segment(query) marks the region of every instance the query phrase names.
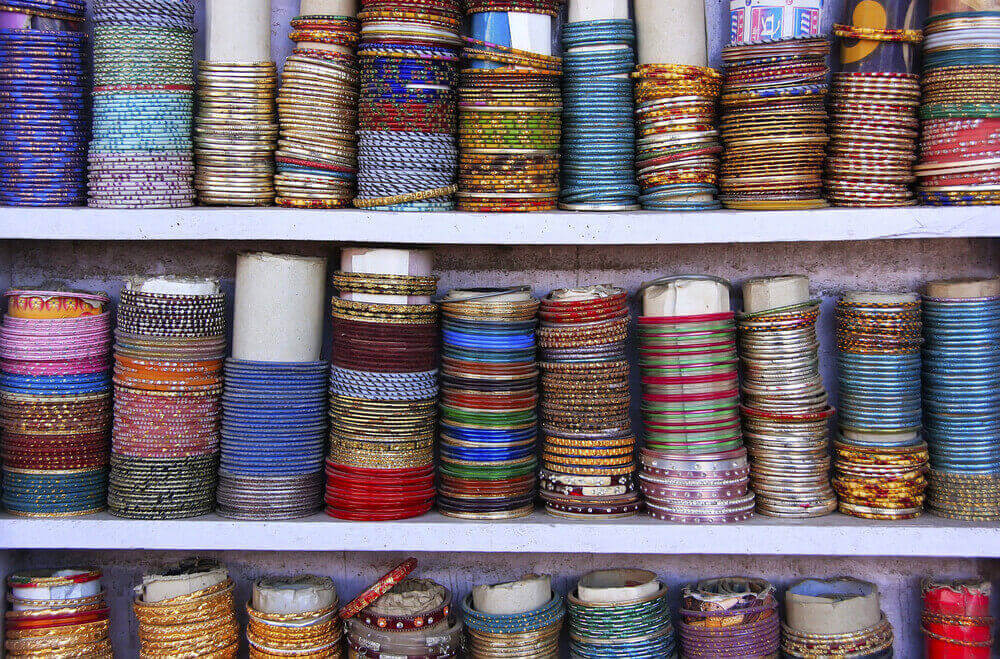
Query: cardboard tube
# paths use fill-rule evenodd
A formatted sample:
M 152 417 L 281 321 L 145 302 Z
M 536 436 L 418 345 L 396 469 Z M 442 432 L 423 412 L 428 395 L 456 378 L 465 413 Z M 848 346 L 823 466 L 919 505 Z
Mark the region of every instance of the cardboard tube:
M 323 257 L 307 257 L 261 253 L 239 254 L 237 261 L 234 309 L 232 354 L 235 359 L 271 362 L 312 362 L 320 359 L 325 308 L 326 276 L 327 259 Z
M 706 67 L 708 63 L 705 6 L 702 0 L 635 0 L 635 9 L 638 44 L 638 64 L 679 64 Z
M 628 0 L 570 0 L 568 12 L 568 22 L 575 22 L 614 19 L 625 19 L 629 18 L 628 5 Z
M 138 276 L 130 277 L 125 280 L 125 288 L 131 291 L 157 294 L 180 295 L 211 295 L 218 294 L 221 290 L 218 280 L 209 278 L 167 275 L 165 276 Z
M 156 574 L 146 575 L 140 585 L 136 586 L 134 590 L 143 602 L 152 603 L 183 596 L 216 585 L 228 579 L 228 571 L 213 561 L 185 561 Z
M 326 577 L 307 575 L 296 578 L 286 579 L 271 578 L 258 580 L 253 586 L 252 605 L 255 610 L 263 613 L 283 615 L 309 613 L 326 609 L 336 604 L 338 600 L 336 588 L 332 580 Z
M 206 60 L 210 62 L 229 63 L 254 63 L 271 61 L 270 37 L 271 33 L 271 0 L 208 0 L 206 8 L 207 35 L 206 40 Z
M 723 284 L 714 280 L 691 279 L 676 279 L 661 285 L 649 286 L 643 289 L 643 316 L 668 317 L 724 313 L 731 311 L 729 288 Z
M 341 270 L 347 272 L 425 276 L 432 274 L 433 254 L 431 250 L 416 250 L 377 248 L 345 248 L 341 254 Z M 392 304 L 427 304 L 432 300 L 427 296 L 376 295 L 368 294 L 347 293 L 341 295 L 342 299 L 365 302 Z
M 743 305 L 745 313 L 754 313 L 787 306 L 805 303 L 809 300 L 809 278 L 803 275 L 780 275 L 782 276 L 753 278 L 746 281 L 743 286 Z
M 614 569 L 596 571 L 589 573 L 580 579 L 577 586 L 577 596 L 581 601 L 597 603 L 624 602 L 648 597 L 659 591 L 660 583 L 656 575 L 650 571 L 635 569 Z
M 323 15 L 356 16 L 358 9 L 358 0 L 301 0 L 300 7 L 300 15 Z
M 549 576 L 528 575 L 517 581 L 490 585 L 474 586 L 472 593 L 474 606 L 476 610 L 489 615 L 513 615 L 538 610 L 550 601 L 552 597 L 551 580 Z
M 982 297 L 988 297 L 1000 295 L 1000 279 L 975 279 L 957 278 L 955 279 L 940 280 L 929 282 L 926 286 L 926 292 L 929 297 L 949 299 L 964 299 Z
M 875 584 L 850 578 L 825 579 L 805 579 L 790 586 L 785 596 L 786 613 L 785 620 L 789 627 L 799 633 L 828 635 L 847 634 L 875 626 L 881 621 L 881 608 L 878 588 Z

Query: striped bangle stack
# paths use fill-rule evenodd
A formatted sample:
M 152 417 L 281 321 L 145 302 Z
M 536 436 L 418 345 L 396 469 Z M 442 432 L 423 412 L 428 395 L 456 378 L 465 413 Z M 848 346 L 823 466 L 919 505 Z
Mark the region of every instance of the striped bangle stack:
M 477 519 L 499 519 L 525 516 L 533 512 L 537 469 L 537 368 L 535 362 L 535 331 L 538 300 L 531 295 L 529 286 L 504 289 L 454 289 L 441 300 L 442 332 L 440 447 L 438 477 L 438 509 L 447 516 Z
M 959 519 L 994 521 L 1000 519 L 1000 405 L 995 394 L 1000 388 L 1000 284 L 999 280 L 971 281 L 958 280 L 953 282 L 931 282 L 923 298 L 924 317 L 923 386 L 924 424 L 931 462 L 928 507 L 935 515 Z
M 561 165 L 563 180 L 560 192 L 560 207 L 569 210 L 621 211 L 638 209 L 638 187 L 635 180 L 635 128 L 631 82 L 628 77 L 635 67 L 635 27 L 633 21 L 607 19 L 568 23 L 563 26 L 562 35 L 563 56 L 562 119 L 563 155 Z
M 90 206 L 120 208 L 186 207 L 194 204 L 191 126 L 193 112 L 194 4 L 189 0 L 99 0 L 94 8 L 93 135 L 89 152 Z
M 845 514 L 876 519 L 907 519 L 921 514 L 926 485 L 927 445 L 920 438 L 921 417 L 920 370 L 921 321 L 919 296 L 909 293 L 854 292 L 845 294 L 837 304 L 837 334 L 840 393 L 839 422 L 841 436 L 834 446 L 836 474 L 833 485 L 839 497 L 839 510 Z

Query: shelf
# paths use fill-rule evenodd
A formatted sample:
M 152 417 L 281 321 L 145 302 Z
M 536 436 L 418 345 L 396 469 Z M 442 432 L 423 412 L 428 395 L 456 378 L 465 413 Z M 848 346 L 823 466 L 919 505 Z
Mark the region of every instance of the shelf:
M 645 517 L 609 522 L 565 521 L 537 512 L 529 518 L 500 522 L 478 522 L 449 519 L 434 513 L 416 519 L 382 523 L 354 523 L 335 520 L 321 514 L 300 520 L 284 522 L 255 522 L 227 520 L 214 515 L 179 521 L 140 521 L 117 519 L 105 513 L 70 519 L 24 519 L 0 514 L 0 549 L 150 549 L 177 550 L 412 551 L 656 554 L 814 555 L 823 556 L 911 556 L 1000 558 L 1000 529 L 996 525 L 945 520 L 927 515 L 912 521 L 874 522 L 836 514 L 813 520 L 778 520 L 762 517 L 740 524 L 697 526 L 664 523 Z
M 305 210 L 274 208 L 202 208 L 161 210 L 109 210 L 82 208 L 38 209 L 0 208 L 0 238 L 13 239 L 134 240 L 287 240 L 425 244 L 596 245 L 736 243 L 961 237 L 1000 237 L 1000 207 L 985 207 L 862 209 L 827 209 L 807 211 L 756 212 L 752 211 L 588 213 L 559 212 L 496 214 L 446 212 L 424 213 L 377 212 L 354 210 Z

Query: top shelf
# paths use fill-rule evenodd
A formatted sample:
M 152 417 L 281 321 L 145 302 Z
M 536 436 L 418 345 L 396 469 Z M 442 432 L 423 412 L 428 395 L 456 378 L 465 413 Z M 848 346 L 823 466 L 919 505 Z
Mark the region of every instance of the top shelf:
M 794 241 L 838 241 L 927 238 L 1000 237 L 1000 207 L 982 207 L 859 209 L 836 208 L 806 211 L 751 211 L 584 213 L 556 212 L 497 214 L 446 212 L 401 213 L 354 210 L 307 210 L 276 208 L 197 207 L 181 209 L 139 210 L 0 208 L 0 239 L 115 240 L 257 240 L 332 241 L 364 243 L 520 245 L 622 245 L 787 242 Z

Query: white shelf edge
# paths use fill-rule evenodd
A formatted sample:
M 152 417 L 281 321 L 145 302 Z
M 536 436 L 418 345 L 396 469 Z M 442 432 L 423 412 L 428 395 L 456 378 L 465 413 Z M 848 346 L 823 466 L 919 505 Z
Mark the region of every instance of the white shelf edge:
M 859 209 L 834 208 L 805 211 L 743 211 L 590 213 L 556 212 L 497 214 L 447 212 L 417 213 L 269 208 L 200 207 L 181 209 L 115 210 L 83 208 L 4 208 L 0 208 L 0 239 L 117 240 L 285 240 L 426 244 L 597 245 L 734 243 L 966 237 L 1000 237 L 1000 207 L 982 207 Z
M 433 513 L 419 518 L 394 522 L 344 522 L 319 514 L 300 520 L 281 522 L 233 521 L 213 515 L 186 520 L 166 521 L 123 520 L 104 513 L 80 518 L 58 519 L 24 519 L 0 514 L 0 549 L 98 549 L 308 551 L 362 551 L 653 554 L 697 554 L 940 557 L 1000 558 L 1000 526 L 989 524 L 952 521 L 926 515 L 913 521 L 875 522 L 836 514 L 812 520 L 777 520 L 759 516 L 745 523 L 705 526 L 664 523 L 645 517 L 605 522 L 558 520 L 540 511 L 522 520 L 482 522 L 449 519 Z

